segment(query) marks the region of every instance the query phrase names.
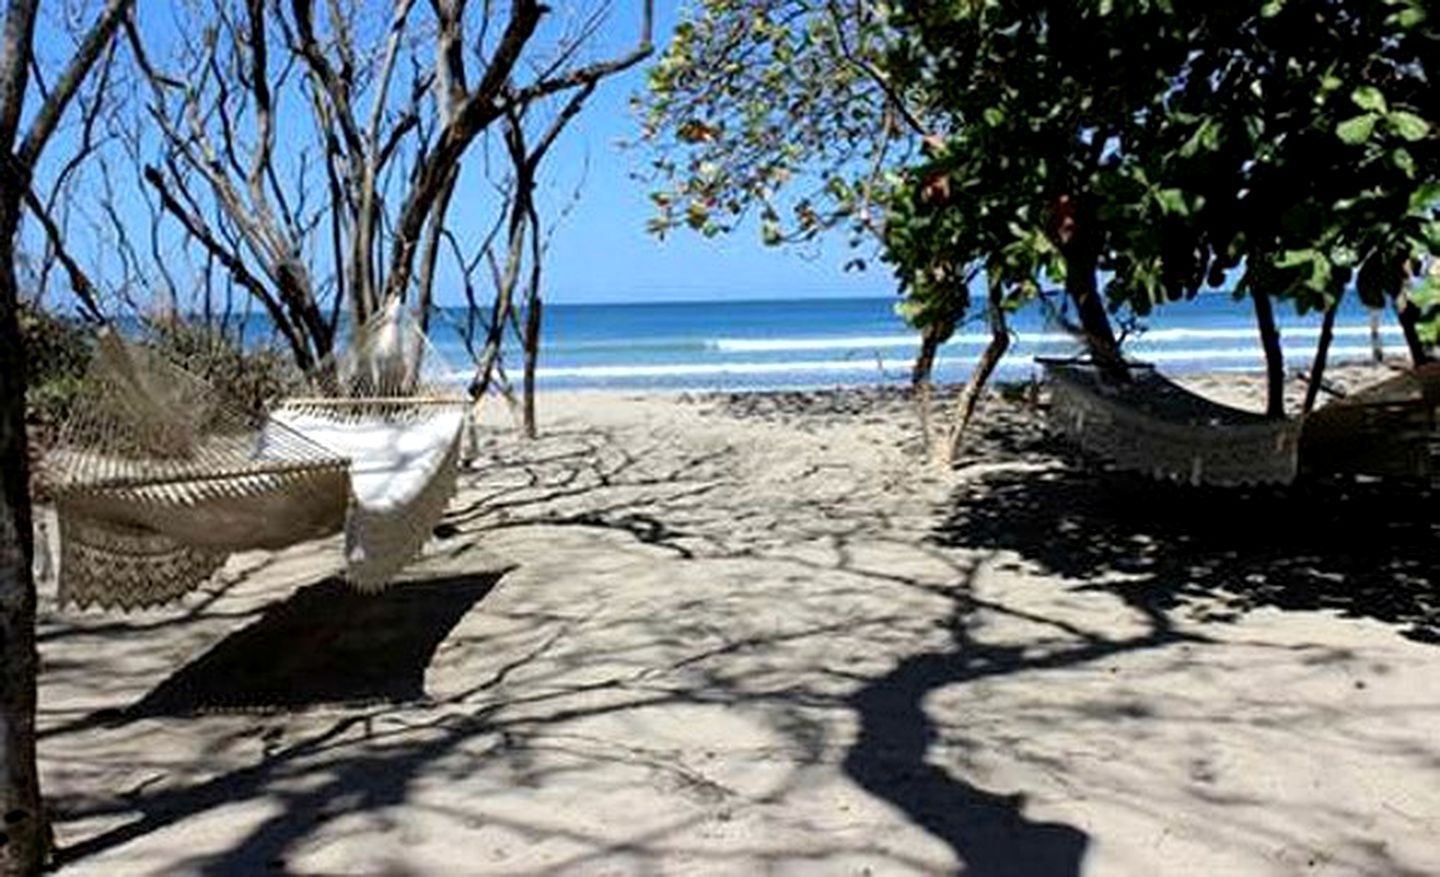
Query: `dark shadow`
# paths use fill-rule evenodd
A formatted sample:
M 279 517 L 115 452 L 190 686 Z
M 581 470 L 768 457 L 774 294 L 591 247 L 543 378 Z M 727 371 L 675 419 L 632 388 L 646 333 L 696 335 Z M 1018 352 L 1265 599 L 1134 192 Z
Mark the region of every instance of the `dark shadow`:
M 1079 827 L 1034 821 L 1025 816 L 1025 798 L 982 789 L 930 757 L 939 732 L 923 705 L 934 691 L 991 677 L 1084 665 L 1120 653 L 1160 648 L 1201 638 L 1174 629 L 1175 611 L 1184 609 L 1207 621 L 1225 623 L 1253 608 L 1322 609 L 1393 623 L 1412 639 L 1440 643 L 1440 528 L 1435 522 L 1435 494 L 1428 485 L 1310 480 L 1287 488 L 1195 489 L 1105 472 L 1072 459 L 1029 418 L 1025 428 L 989 417 L 960 463 L 1001 461 L 1016 467 L 980 474 L 960 486 L 932 540 L 941 547 L 982 552 L 994 559 L 1013 552 L 1016 564 L 1070 579 L 1077 590 L 1101 589 L 1115 594 L 1146 619 L 1143 633 L 1119 639 L 1081 635 L 1072 645 L 1037 651 L 978 642 L 967 633 L 976 608 L 1005 611 L 975 598 L 968 578 L 955 583 L 949 648 L 912 655 L 850 696 L 861 730 L 844 760 L 845 771 L 867 791 L 892 804 L 955 851 L 965 875 L 1076 875 L 1081 869 L 1089 838 Z
M 184 715 L 203 711 L 293 709 L 323 704 L 415 701 L 424 697 L 424 673 L 435 651 L 457 623 L 505 574 L 501 572 L 401 583 L 377 594 L 363 594 L 334 577 L 301 589 L 286 600 L 268 609 L 261 618 L 227 637 L 202 656 L 178 670 L 125 712 L 125 718 Z
M 1349 617 L 1375 619 L 1398 626 L 1405 637 L 1440 644 L 1440 522 L 1435 514 L 1437 494 L 1426 484 L 1308 480 L 1285 488 L 1190 488 L 1068 465 L 1041 472 L 998 473 L 986 477 L 981 488 L 961 493 L 937 537 L 940 544 L 1015 551 L 1024 561 L 1095 588 L 1111 590 L 1133 604 L 1149 603 L 1166 610 L 1186 604 L 1207 620 L 1226 621 L 1264 605 L 1289 610 L 1332 610 Z
M 957 631 L 953 650 L 921 654 L 904 659 L 890 672 L 869 681 L 847 700 L 858 717 L 861 730 L 842 763 L 847 774 L 867 792 L 900 808 L 913 823 L 946 843 L 963 863 L 960 872 L 968 877 L 1075 877 L 1079 875 L 1090 837 L 1077 826 L 1034 821 L 1024 816 L 1025 796 L 991 792 L 934 763 L 929 754 L 940 733 L 923 706 L 926 698 L 935 690 L 988 676 L 1018 673 L 1049 666 L 1045 661 L 1026 660 L 1022 649 L 978 645 Z M 1087 662 L 1121 649 L 1096 646 L 1065 652 L 1053 665 Z M 1163 631 L 1143 643 L 1127 643 L 1120 648 L 1138 648 L 1160 644 L 1169 638 Z

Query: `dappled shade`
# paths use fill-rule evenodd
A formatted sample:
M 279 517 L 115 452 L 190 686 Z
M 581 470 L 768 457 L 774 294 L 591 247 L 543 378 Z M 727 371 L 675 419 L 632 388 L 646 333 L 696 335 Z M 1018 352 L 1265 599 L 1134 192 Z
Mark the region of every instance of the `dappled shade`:
M 502 574 L 488 573 L 401 584 L 379 595 L 360 594 L 333 577 L 302 589 L 170 676 L 127 712 L 133 718 L 209 711 L 291 709 L 331 703 L 404 702 L 424 698 L 424 674 L 434 653 L 462 617 L 495 586 Z
M 1160 484 L 1135 476 L 1089 471 L 1069 465 L 1047 470 L 992 474 L 979 487 L 962 488 L 938 537 L 941 543 L 1010 550 L 1046 571 L 1111 590 L 1134 604 L 1168 609 L 1192 601 L 1227 607 L 1208 610 L 1213 621 L 1265 606 L 1296 610 L 1331 609 L 1349 617 L 1372 618 L 1401 626 L 1407 637 L 1440 643 L 1440 525 L 1434 517 L 1435 492 L 1426 485 L 1413 482 L 1303 480 L 1286 488 L 1208 489 Z

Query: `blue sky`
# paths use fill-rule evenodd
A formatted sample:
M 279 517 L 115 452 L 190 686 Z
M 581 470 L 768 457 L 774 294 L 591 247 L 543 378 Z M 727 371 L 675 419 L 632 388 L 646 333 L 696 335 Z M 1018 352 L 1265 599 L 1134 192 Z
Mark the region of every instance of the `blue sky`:
M 556 232 L 546 265 L 546 300 L 559 303 L 678 300 L 855 297 L 886 297 L 894 294 L 894 283 L 887 268 L 873 263 L 865 272 L 843 272 L 844 263 L 855 256 L 839 234 L 806 251 L 763 246 L 754 227 L 711 240 L 684 228 L 659 241 L 644 230 L 652 211 L 645 184 L 629 175 L 644 168 L 647 156 L 642 148 L 621 149 L 619 143 L 636 139 L 639 124 L 629 103 L 630 96 L 645 86 L 645 65 L 605 82 L 580 117 L 573 121 L 543 168 L 550 202 L 567 198 L 583 175 L 585 182 L 578 205 Z M 638 28 L 629 7 L 639 8 L 637 0 L 618 0 L 602 40 L 617 49 L 630 44 Z M 657 54 L 675 25 L 677 2 L 658 0 Z
M 894 282 L 883 264 L 862 272 L 845 272 L 842 266 L 856 255 L 839 235 L 802 249 L 764 247 L 754 226 L 712 240 L 682 228 L 659 240 L 644 230 L 653 210 L 645 182 L 632 178 L 651 158 L 643 147 L 621 147 L 637 138 L 640 126 L 630 98 L 644 88 L 647 68 L 664 48 L 677 22 L 680 0 L 656 0 L 656 55 L 637 67 L 603 82 L 580 116 L 573 120 L 541 167 L 541 205 L 547 225 L 555 220 L 580 185 L 578 202 L 554 229 L 545 265 L 544 299 L 554 303 L 648 302 L 689 300 L 860 297 L 894 296 Z M 483 171 L 482 144 L 474 144 L 465 159 L 467 169 L 451 205 L 450 225 L 467 244 L 477 242 L 493 224 L 497 205 Z M 115 281 L 115 265 L 108 245 L 97 248 L 90 241 L 102 225 L 98 208 L 82 198 L 79 217 L 69 228 L 72 244 L 102 287 Z M 614 57 L 632 49 L 638 34 L 640 0 L 611 0 L 611 15 L 591 44 L 591 57 Z M 155 5 L 141 4 L 140 26 L 154 57 L 165 59 L 167 43 L 177 27 L 173 0 L 156 0 Z M 561 0 L 543 23 L 531 49 L 540 54 L 602 0 Z M 37 43 L 50 68 L 58 69 L 71 52 L 71 38 L 60 26 L 53 4 L 42 21 Z M 116 196 L 121 213 L 133 213 L 137 235 L 147 220 L 127 161 L 117 156 L 120 181 Z M 198 248 L 185 246 L 172 221 L 165 223 L 167 262 L 179 275 L 199 264 Z M 49 170 L 59 166 L 73 150 L 79 121 L 73 111 L 46 154 Z M 442 258 L 437 295 L 440 305 L 464 304 L 464 297 L 454 265 Z M 286 120 L 281 106 L 282 150 Z

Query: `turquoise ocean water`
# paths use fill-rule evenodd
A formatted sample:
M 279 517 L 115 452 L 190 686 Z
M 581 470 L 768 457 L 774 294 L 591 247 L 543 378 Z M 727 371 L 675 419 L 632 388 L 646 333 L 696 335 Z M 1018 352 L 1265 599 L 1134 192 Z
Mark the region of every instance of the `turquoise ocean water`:
M 547 305 L 545 335 L 538 373 L 541 388 L 694 389 L 742 390 L 847 386 L 905 382 L 918 347 L 915 335 L 894 312 L 894 299 L 835 299 L 571 305 Z M 1174 372 L 1259 369 L 1264 365 L 1247 303 L 1232 302 L 1226 294 L 1205 294 L 1192 301 L 1172 304 L 1154 313 L 1125 343 L 1130 356 Z M 1014 341 L 997 377 L 1020 380 L 1035 372 L 1034 356 L 1067 356 L 1078 350 L 1072 340 L 1034 308 L 1011 317 Z M 989 337 L 979 322 L 961 328 L 942 349 L 936 371 L 939 381 L 960 381 L 967 376 Z M 1330 361 L 1365 358 L 1370 354 L 1369 314 L 1352 296 L 1339 315 Z M 1281 316 L 1282 340 L 1289 368 L 1307 368 L 1319 331 L 1319 317 Z M 447 310 L 432 321 L 432 338 L 460 379 L 468 380 L 468 356 L 458 330 L 464 311 Z M 1382 323 L 1382 338 L 1387 354 L 1404 353 L 1399 329 L 1388 316 Z

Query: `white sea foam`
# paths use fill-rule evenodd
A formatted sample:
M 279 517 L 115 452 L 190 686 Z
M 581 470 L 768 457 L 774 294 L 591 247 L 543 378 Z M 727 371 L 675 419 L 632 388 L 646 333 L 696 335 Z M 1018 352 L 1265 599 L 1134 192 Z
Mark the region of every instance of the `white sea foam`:
M 911 358 L 880 358 L 839 360 L 794 360 L 770 362 L 724 362 L 653 364 L 615 364 L 588 366 L 555 366 L 538 368 L 537 377 L 544 379 L 574 379 L 609 380 L 633 378 L 694 378 L 751 375 L 783 375 L 882 372 L 903 373 L 914 365 Z M 1258 346 L 1211 349 L 1185 349 L 1146 351 L 1137 358 L 1154 363 L 1195 363 L 1219 370 L 1228 362 L 1232 368 L 1258 367 L 1263 361 L 1263 354 Z M 1368 345 L 1336 345 L 1331 347 L 1330 358 L 1336 360 L 1368 357 L 1372 351 Z M 1307 361 L 1314 351 L 1313 347 L 1290 345 L 1282 348 L 1286 359 L 1295 362 Z M 940 357 L 935 365 L 938 370 L 974 365 L 976 357 Z M 1004 363 L 1011 368 L 1032 365 L 1028 358 L 1012 359 Z
M 1259 361 L 1263 360 L 1263 351 L 1258 346 L 1251 348 L 1231 348 L 1212 350 L 1187 349 L 1143 352 L 1137 358 L 1156 363 L 1171 362 L 1205 362 L 1235 360 L 1239 359 Z M 1332 345 L 1327 356 L 1332 360 L 1370 357 L 1371 348 L 1367 345 Z M 1283 346 L 1282 351 L 1287 361 L 1308 360 L 1315 352 L 1315 347 Z
M 786 374 L 801 372 L 875 372 L 896 369 L 909 369 L 912 363 L 909 359 L 877 359 L 876 358 L 832 361 L 727 362 L 543 367 L 537 369 L 537 378 L 576 378 L 691 377 L 704 376 Z
M 873 350 L 917 347 L 919 342 L 915 334 L 874 336 L 846 336 L 815 338 L 719 338 L 710 343 L 710 349 L 724 353 L 811 352 L 837 350 Z M 1189 341 L 1256 340 L 1255 328 L 1232 328 L 1200 329 L 1174 328 L 1153 330 L 1138 334 L 1132 340 L 1133 345 L 1148 347 L 1153 345 Z M 1074 343 L 1075 339 L 1070 334 L 1055 332 L 1021 332 L 1016 339 L 1018 344 Z M 984 345 L 990 341 L 990 335 L 978 333 L 961 333 L 952 337 L 944 347 Z M 1321 331 L 1318 326 L 1281 327 L 1282 338 L 1317 340 Z M 1335 338 L 1369 337 L 1370 326 L 1337 326 L 1334 331 Z M 1382 338 L 1400 337 L 1400 328 L 1385 324 L 1380 330 Z

